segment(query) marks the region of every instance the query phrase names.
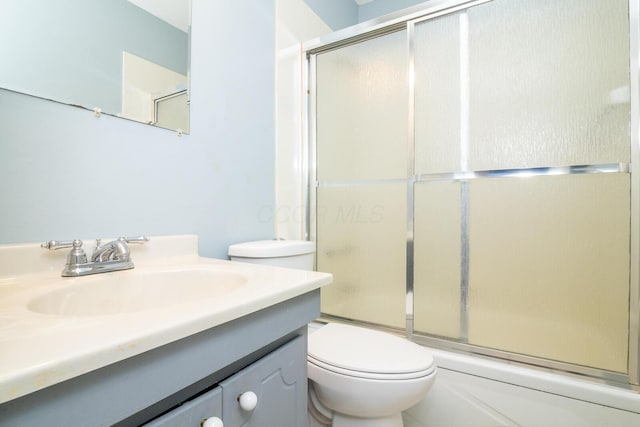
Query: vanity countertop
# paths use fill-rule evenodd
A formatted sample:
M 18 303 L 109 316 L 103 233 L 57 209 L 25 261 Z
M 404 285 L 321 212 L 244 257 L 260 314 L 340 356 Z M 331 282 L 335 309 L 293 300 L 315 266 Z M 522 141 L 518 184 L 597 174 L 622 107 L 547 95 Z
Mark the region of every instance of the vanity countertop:
M 197 253 L 197 239 L 194 235 L 153 238 L 146 246 L 132 246 L 132 259 L 136 265 L 136 269 L 74 278 L 60 278 L 60 271 L 64 264 L 64 254 L 50 253 L 42 250 L 36 245 L 5 245 L 0 248 L 0 404 L 16 398 L 236 319 L 322 287 L 333 281 L 330 274 L 278 268 L 199 257 Z M 113 314 L 87 313 L 80 315 L 42 314 L 29 309 L 29 302 L 41 295 L 67 287 L 80 286 L 85 282 L 89 287 L 98 275 L 110 280 L 129 280 L 141 271 L 163 272 L 172 270 L 207 269 L 238 274 L 247 279 L 242 286 L 212 298 L 199 298 L 155 308 Z M 36 261 L 29 263 L 25 261 L 25 254 L 36 254 Z M 26 274 L 27 267 L 21 264 L 29 264 L 36 272 Z

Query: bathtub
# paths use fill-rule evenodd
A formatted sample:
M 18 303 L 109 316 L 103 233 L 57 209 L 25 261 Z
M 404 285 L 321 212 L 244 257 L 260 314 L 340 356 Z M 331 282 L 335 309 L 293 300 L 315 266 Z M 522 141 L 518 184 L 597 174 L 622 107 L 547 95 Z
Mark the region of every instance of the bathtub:
M 640 426 L 640 396 L 638 392 L 580 378 L 479 357 L 432 349 L 439 372 L 434 386 L 426 398 L 403 414 L 405 427 L 458 426 L 470 427 L 517 426 L 599 427 L 606 426 L 624 427 Z

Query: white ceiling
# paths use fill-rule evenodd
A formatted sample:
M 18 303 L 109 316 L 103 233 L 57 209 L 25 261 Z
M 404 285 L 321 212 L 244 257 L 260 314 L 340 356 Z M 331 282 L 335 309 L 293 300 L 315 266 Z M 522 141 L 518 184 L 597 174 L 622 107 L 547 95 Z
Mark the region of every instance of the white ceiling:
M 375 0 L 354 0 L 359 6 L 369 3 Z
M 189 13 L 190 4 L 190 0 L 127 0 L 157 17 L 165 21 L 171 25 L 180 29 L 185 32 L 188 32 L 190 12 Z

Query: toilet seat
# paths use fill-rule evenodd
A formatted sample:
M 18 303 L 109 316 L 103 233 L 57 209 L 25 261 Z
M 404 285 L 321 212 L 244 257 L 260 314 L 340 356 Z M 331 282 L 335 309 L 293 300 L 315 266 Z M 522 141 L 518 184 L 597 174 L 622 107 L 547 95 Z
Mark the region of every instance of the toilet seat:
M 430 375 L 435 371 L 434 366 L 425 371 L 407 373 L 395 374 L 378 373 L 358 371 L 340 368 L 317 360 L 308 356 L 307 359 L 308 363 L 315 365 L 317 367 L 337 374 L 365 379 L 386 381 L 399 380 L 406 380 L 415 379 Z
M 378 380 L 404 380 L 420 378 L 432 374 L 436 369 L 430 352 L 423 347 L 407 340 L 390 334 L 354 326 L 334 323 L 329 323 L 310 335 L 308 347 L 308 362 L 318 367 L 338 374 L 355 377 Z

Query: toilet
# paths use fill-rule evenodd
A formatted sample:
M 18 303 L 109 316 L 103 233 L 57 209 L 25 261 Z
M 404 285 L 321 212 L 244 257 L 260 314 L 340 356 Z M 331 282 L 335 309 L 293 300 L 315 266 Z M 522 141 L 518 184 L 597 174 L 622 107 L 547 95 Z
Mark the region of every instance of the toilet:
M 309 334 L 307 360 L 309 384 L 309 397 L 308 406 L 310 427 L 403 427 L 401 412 L 416 404 L 427 394 L 435 379 L 437 370 L 430 352 L 425 348 L 398 336 L 388 333 L 351 325 L 336 323 L 327 323 Z M 305 241 L 270 240 L 236 244 L 229 247 L 229 256 L 232 261 L 238 261 L 309 270 L 313 269 L 314 243 Z

